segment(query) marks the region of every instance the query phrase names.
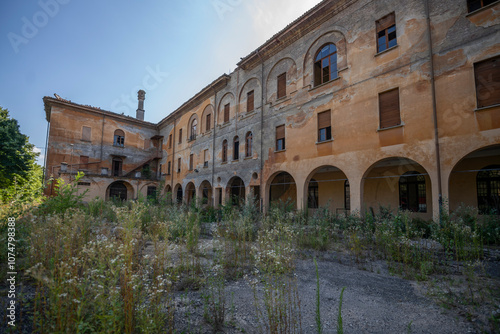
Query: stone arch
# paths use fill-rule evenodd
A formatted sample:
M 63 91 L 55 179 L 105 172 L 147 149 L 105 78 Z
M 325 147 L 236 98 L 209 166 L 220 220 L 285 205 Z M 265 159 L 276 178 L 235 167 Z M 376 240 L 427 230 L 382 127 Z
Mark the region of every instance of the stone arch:
M 350 193 L 345 194 L 345 183 L 348 179 L 345 173 L 338 167 L 331 165 L 323 165 L 312 170 L 305 180 L 304 189 L 304 207 L 310 209 L 314 209 L 318 207 L 324 207 L 328 206 L 331 212 L 342 213 L 347 213 L 350 209 Z M 312 179 L 316 180 L 314 185 L 317 187 L 317 203 L 312 202 L 310 189 Z M 317 204 L 314 208 L 312 204 Z
M 242 115 L 248 112 L 247 107 L 247 101 L 248 95 L 247 95 L 250 91 L 254 92 L 253 96 L 254 102 L 254 110 L 261 108 L 262 94 L 262 89 L 260 80 L 256 77 L 252 77 L 246 81 L 240 91 L 238 98 L 239 111 L 238 112 Z
M 189 205 L 194 198 L 195 200 L 196 194 L 196 188 L 193 182 L 190 182 L 186 185 L 185 190 L 185 199 L 187 204 Z
M 228 181 L 226 189 L 226 198 L 234 205 L 235 205 L 239 206 L 244 204 L 245 202 L 245 184 L 243 180 L 243 179 L 238 176 L 234 176 Z
M 289 173 L 285 171 L 277 171 L 268 178 L 268 182 L 266 184 L 266 202 L 269 208 L 272 204 L 282 202 L 289 203 L 293 204 L 294 208 L 297 209 L 297 185 L 293 176 Z
M 209 181 L 207 180 L 203 180 L 205 181 L 202 181 L 199 187 L 199 190 L 201 202 L 202 205 L 207 205 L 211 206 L 212 204 L 212 196 L 213 198 L 212 191 L 212 187 Z
M 178 183 L 179 184 L 176 184 L 174 188 L 174 192 L 173 196 L 175 196 L 175 201 L 177 204 L 181 204 L 183 201 L 183 192 L 182 185 Z
M 286 72 L 286 96 L 289 96 L 290 93 L 297 90 L 297 74 L 298 72 L 296 63 L 291 57 L 286 57 L 281 59 L 273 66 L 268 75 L 266 81 L 266 102 L 275 101 L 277 98 L 277 79 L 278 75 Z
M 199 133 L 205 133 L 214 128 L 215 122 L 214 108 L 212 104 L 208 104 L 205 108 L 202 113 L 202 117 L 201 122 Z M 210 115 L 210 126 L 207 126 L 207 115 Z
M 134 198 L 134 190 L 131 184 L 125 181 L 121 180 L 112 183 L 107 187 L 106 194 L 106 199 L 110 200 L 111 199 L 115 198 L 123 201 L 130 200 Z

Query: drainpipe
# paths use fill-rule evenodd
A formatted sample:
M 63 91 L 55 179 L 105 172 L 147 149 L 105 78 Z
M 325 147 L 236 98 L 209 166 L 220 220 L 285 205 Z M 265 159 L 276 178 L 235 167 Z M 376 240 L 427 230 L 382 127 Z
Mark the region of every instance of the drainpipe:
M 214 93 L 214 108 L 213 132 L 212 163 L 212 184 L 211 182 L 212 188 L 212 207 L 216 208 L 215 207 L 215 189 L 214 184 L 215 178 L 214 180 L 215 166 L 215 146 L 216 140 L 215 142 L 216 134 L 216 124 L 217 126 L 216 119 L 217 121 L 216 115 L 218 115 L 217 110 L 217 92 L 213 86 L 212 84 L 211 88 L 213 89 Z
M 427 23 L 429 52 L 430 64 L 432 95 L 433 112 L 434 132 L 435 146 L 437 169 L 438 186 L 439 206 L 439 221 L 441 225 L 442 196 L 442 183 L 440 154 L 439 135 L 438 123 L 437 112 L 436 93 L 434 72 L 433 49 L 432 38 L 431 25 L 429 5 L 429 1 L 425 0 L 425 7 Z
M 177 118 L 174 118 L 174 127 L 172 137 L 172 143 L 173 147 L 172 156 L 171 175 L 171 182 L 172 198 L 174 195 L 174 180 L 175 160 L 175 150 L 176 142 L 175 144 L 176 132 L 176 124 Z
M 263 212 L 264 200 L 266 196 L 265 195 L 265 190 L 262 185 L 263 171 L 263 137 L 264 105 L 264 61 L 261 56 L 257 48 L 256 52 L 258 56 L 261 61 L 261 116 L 260 137 L 261 141 L 260 150 L 260 170 L 259 187 L 261 192 L 264 196 L 260 196 L 261 198 L 260 200 L 261 212 Z

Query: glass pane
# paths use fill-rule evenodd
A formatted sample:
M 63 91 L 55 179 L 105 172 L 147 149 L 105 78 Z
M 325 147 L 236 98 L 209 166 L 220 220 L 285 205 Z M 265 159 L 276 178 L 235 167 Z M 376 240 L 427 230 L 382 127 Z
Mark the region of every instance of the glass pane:
M 385 36 L 378 38 L 378 52 L 384 51 L 387 47 L 386 46 L 386 40 Z
M 334 44 L 330 44 L 330 51 L 329 53 L 331 54 L 337 51 L 336 46 Z
M 396 31 L 396 26 L 394 25 L 390 27 L 387 29 L 387 30 L 389 34 Z
M 327 82 L 330 80 L 329 73 L 330 75 L 329 66 L 323 68 L 323 83 Z
M 329 45 L 328 45 L 324 47 L 323 48 L 321 51 L 321 58 L 323 58 L 327 56 L 328 56 L 329 52 Z

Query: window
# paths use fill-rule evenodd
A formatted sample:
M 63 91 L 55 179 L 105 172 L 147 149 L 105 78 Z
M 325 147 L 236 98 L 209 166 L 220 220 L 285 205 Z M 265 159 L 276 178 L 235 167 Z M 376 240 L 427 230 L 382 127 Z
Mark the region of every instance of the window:
M 250 112 L 254 110 L 254 92 L 253 90 L 247 93 L 247 112 Z
M 151 139 L 145 139 L 144 142 L 144 150 L 148 150 L 150 148 L 151 144 Z
M 399 93 L 399 88 L 393 90 L 379 94 L 379 102 L 380 124 L 380 129 L 396 126 L 401 124 L 400 114 Z
M 78 169 L 88 169 L 89 157 L 87 156 L 80 156 L 79 167 Z
M 180 173 L 181 171 L 181 158 L 178 158 L 178 164 L 177 173 Z
M 426 199 L 426 190 L 425 177 L 419 173 L 415 171 L 410 171 L 412 172 L 407 172 L 400 177 L 399 182 L 399 190 L 400 210 L 408 210 L 414 212 L 427 212 Z
M 319 187 L 318 183 L 315 179 L 311 179 L 309 183 L 308 190 L 308 208 L 315 209 L 319 207 L 318 202 L 319 204 Z
M 211 127 L 211 114 L 207 114 L 206 117 L 206 129 L 205 133 L 206 132 L 210 131 Z
M 113 145 L 116 146 L 120 147 L 124 147 L 124 135 L 125 137 L 123 130 L 117 129 L 114 133 L 114 141 Z
M 377 52 L 381 52 L 390 48 L 397 45 L 397 41 L 395 19 L 395 14 L 391 13 L 383 18 L 376 22 L 377 40 Z
M 167 175 L 170 175 L 171 173 L 171 161 L 169 161 L 167 167 Z
M 113 159 L 112 162 L 112 175 L 115 176 L 121 176 L 122 174 L 122 160 L 120 159 Z
M 324 112 L 318 113 L 318 142 L 322 142 L 324 141 L 331 140 L 332 138 L 331 125 L 331 113 L 330 111 L 326 111 Z
M 476 88 L 477 107 L 480 108 L 500 104 L 500 56 L 497 56 L 474 64 L 474 69 Z
M 277 127 L 276 128 L 276 151 L 286 150 L 285 149 L 285 125 L 281 125 Z
M 224 140 L 222 146 L 222 162 L 227 162 L 227 153 L 228 147 L 227 140 Z
M 348 180 L 345 180 L 344 187 L 344 206 L 345 210 L 350 210 L 350 185 Z
M 246 134 L 245 145 L 245 155 L 246 157 L 250 157 L 252 156 L 252 152 L 253 136 L 251 132 L 249 132 Z
M 197 118 L 193 119 L 191 125 L 191 129 L 190 140 L 194 140 L 196 139 L 197 131 Z
M 481 214 L 495 214 L 500 215 L 500 165 L 491 165 L 482 169 L 477 175 L 476 181 L 477 191 L 478 209 Z
M 277 77 L 277 99 L 279 99 L 286 96 L 286 72 L 281 74 Z
M 192 154 L 190 154 L 189 166 L 189 170 L 191 171 L 193 170 L 194 160 L 194 155 Z
M 239 138 L 240 137 L 236 136 L 233 141 L 233 160 L 239 160 Z
M 230 112 L 230 105 L 229 103 L 224 106 L 224 123 L 225 123 L 229 122 Z
M 148 186 L 147 189 L 147 199 L 151 200 L 155 200 L 157 196 L 157 188 L 154 186 Z
M 169 149 L 172 148 L 172 134 L 169 135 L 168 147 Z
M 179 129 L 179 140 L 178 141 L 180 145 L 182 142 L 182 129 Z
M 209 161 L 208 156 L 208 149 L 205 149 L 204 152 L 204 168 L 207 168 L 208 166 Z
M 497 1 L 498 0 L 468 0 L 467 3 L 468 7 L 468 11 L 469 13 L 477 10 L 484 7 L 489 5 Z
M 337 50 L 335 44 L 329 44 L 322 47 L 318 52 L 315 58 L 314 69 L 314 80 L 315 86 L 322 84 L 334 79 L 338 77 L 337 66 Z
M 91 128 L 86 126 L 83 126 L 82 129 L 82 136 L 81 140 L 84 141 L 91 141 Z

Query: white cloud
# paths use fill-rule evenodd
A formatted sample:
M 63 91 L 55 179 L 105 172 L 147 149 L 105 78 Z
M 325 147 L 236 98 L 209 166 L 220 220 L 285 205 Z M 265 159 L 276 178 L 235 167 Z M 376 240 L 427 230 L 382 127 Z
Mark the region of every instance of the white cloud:
M 33 151 L 40 154 L 37 158 L 37 159 L 36 163 L 42 166 L 44 166 L 45 156 L 42 151 L 42 149 L 35 146 L 33 149 Z

